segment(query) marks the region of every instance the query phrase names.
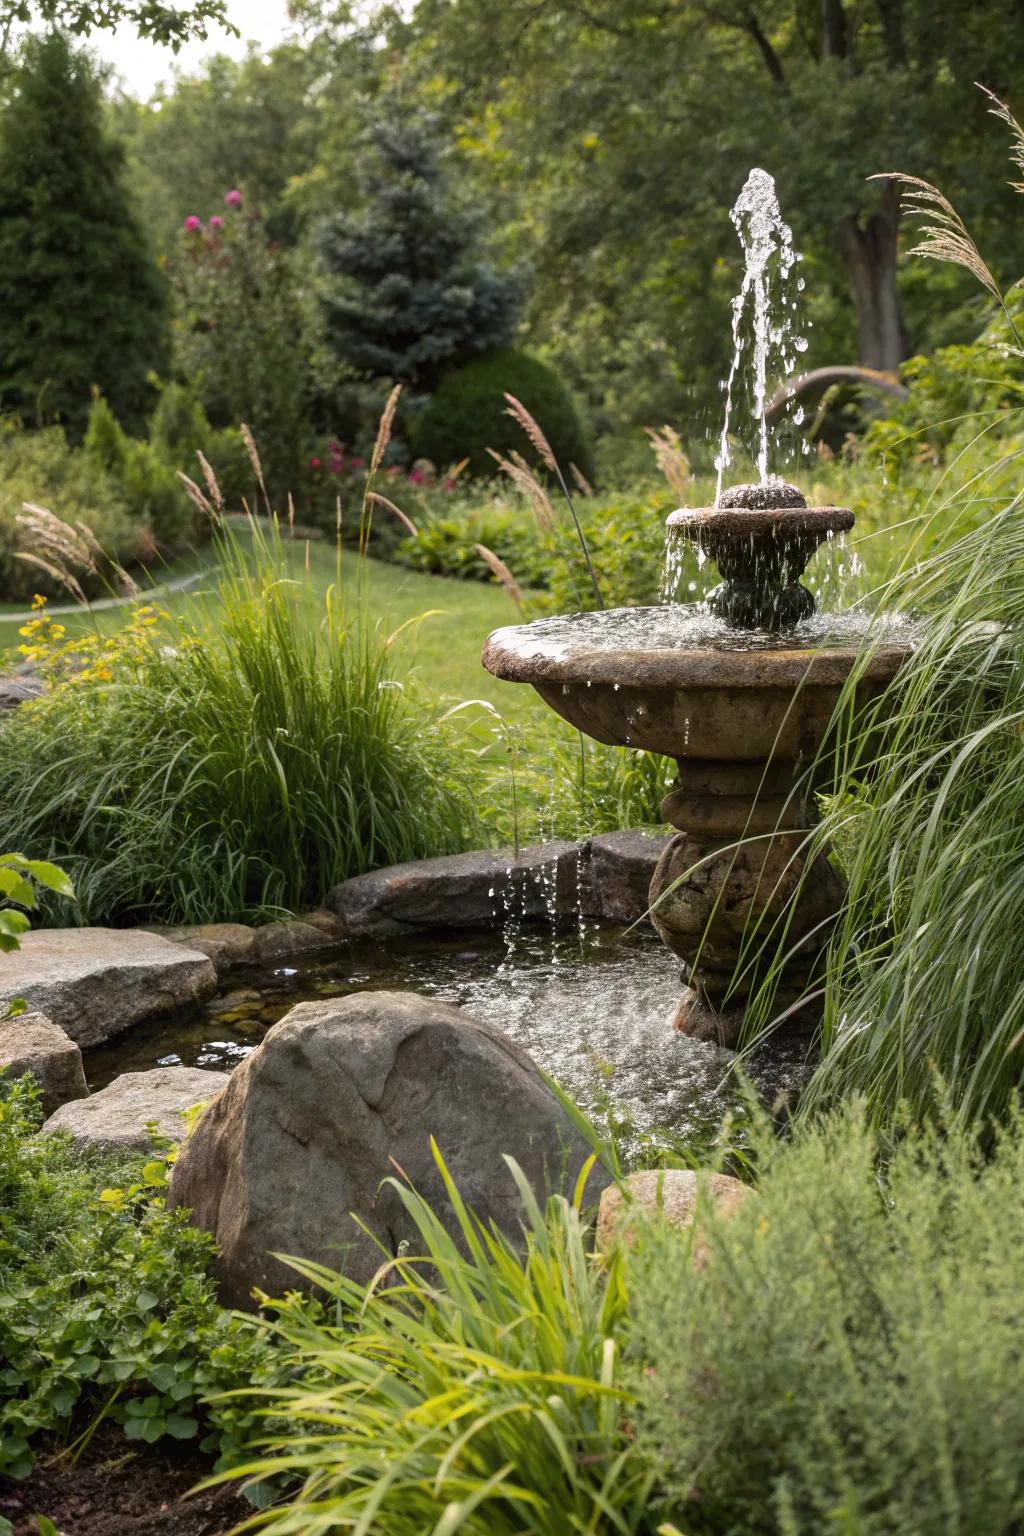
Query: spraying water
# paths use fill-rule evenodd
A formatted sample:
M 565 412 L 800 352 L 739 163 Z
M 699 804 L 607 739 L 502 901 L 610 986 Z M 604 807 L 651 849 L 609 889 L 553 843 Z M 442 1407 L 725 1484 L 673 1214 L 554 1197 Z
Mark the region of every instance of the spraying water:
M 782 379 L 792 371 L 796 353 L 806 350 L 806 341 L 793 330 L 792 318 L 797 299 L 790 291 L 790 279 L 800 255 L 793 248 L 792 229 L 782 220 L 773 177 L 762 169 L 752 168 L 730 215 L 743 247 L 746 264 L 742 286 L 732 303 L 733 360 L 726 384 L 725 415 L 715 464 L 717 472 L 716 506 L 721 495 L 724 472 L 731 462 L 729 432 L 734 390 L 748 331 L 752 329 L 752 413 L 757 431 L 756 460 L 761 483 L 768 481 L 767 381 L 770 373 Z M 797 280 L 796 289 L 801 290 L 804 282 Z M 749 310 L 749 327 L 743 324 Z

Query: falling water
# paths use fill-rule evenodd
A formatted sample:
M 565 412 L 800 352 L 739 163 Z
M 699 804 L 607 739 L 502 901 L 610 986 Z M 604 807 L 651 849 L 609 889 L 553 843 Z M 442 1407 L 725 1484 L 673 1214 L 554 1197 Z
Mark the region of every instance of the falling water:
M 732 303 L 733 360 L 726 383 L 725 415 L 715 464 L 717 472 L 716 506 L 721 495 L 724 472 L 731 462 L 729 432 L 734 390 L 749 327 L 743 324 L 749 308 L 753 350 L 752 413 L 758 433 L 757 464 L 761 483 L 768 480 L 767 384 L 769 373 L 783 379 L 793 368 L 796 354 L 806 349 L 806 341 L 793 330 L 792 316 L 797 300 L 790 292 L 790 277 L 800 257 L 793 247 L 792 229 L 782 220 L 773 177 L 761 168 L 752 169 L 730 215 L 744 249 L 745 268 L 742 286 Z M 801 280 L 796 281 L 797 292 L 804 286 Z

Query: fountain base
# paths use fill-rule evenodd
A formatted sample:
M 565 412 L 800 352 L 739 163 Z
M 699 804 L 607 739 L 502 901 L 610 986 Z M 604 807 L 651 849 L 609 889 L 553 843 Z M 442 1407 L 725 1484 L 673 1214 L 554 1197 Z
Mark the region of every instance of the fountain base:
M 787 954 L 775 995 L 776 1009 L 798 1011 L 801 1022 L 810 1022 L 814 1006 L 805 1001 L 815 988 L 822 956 L 845 895 L 845 883 L 822 852 L 811 856 L 807 848 L 813 817 L 797 763 L 688 761 L 678 760 L 679 782 L 662 803 L 662 817 L 679 830 L 662 855 L 652 881 L 650 896 L 653 923 L 666 945 L 686 963 L 689 986 L 674 1019 L 675 1028 L 692 1037 L 735 1045 L 742 1028 L 744 1006 L 765 977 L 766 961 L 782 950 Z

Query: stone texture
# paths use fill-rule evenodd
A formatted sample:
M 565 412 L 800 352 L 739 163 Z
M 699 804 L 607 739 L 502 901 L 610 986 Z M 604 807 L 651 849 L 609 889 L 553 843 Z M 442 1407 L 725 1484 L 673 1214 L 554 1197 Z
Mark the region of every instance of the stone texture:
M 43 690 L 42 680 L 29 676 L 8 675 L 0 677 L 0 713 L 12 709 L 39 696 Z
M 628 830 L 599 835 L 589 840 L 584 849 L 584 871 L 581 894 L 583 915 L 620 923 L 632 923 L 645 915 L 649 905 L 649 888 L 656 868 L 669 839 L 662 835 L 653 835 L 637 830 Z
M 253 960 L 255 951 L 256 931 L 250 926 L 237 923 L 213 923 L 172 927 L 151 926 L 141 930 L 160 935 L 170 941 L 207 955 L 213 963 L 219 975 L 233 966 Z
M 0 1071 L 11 1081 L 30 1073 L 40 1087 L 44 1112 L 49 1116 L 64 1103 L 89 1097 L 80 1049 L 59 1026 L 42 1013 L 28 1013 L 0 1022 Z
M 647 1170 L 631 1174 L 624 1180 L 624 1187 L 609 1184 L 601 1196 L 595 1239 L 598 1251 L 607 1254 L 616 1243 L 633 1241 L 638 1223 L 660 1218 L 672 1226 L 685 1230 L 693 1224 L 701 1198 L 710 1199 L 719 1213 L 727 1216 L 733 1214 L 754 1192 L 750 1187 L 727 1175 L 700 1173 L 691 1170 L 671 1169 L 667 1170 Z
M 253 1286 L 274 1293 L 297 1285 L 297 1276 L 272 1254 L 302 1256 L 343 1270 L 364 1283 L 381 1263 L 381 1252 L 352 1217 L 361 1219 L 392 1253 L 407 1239 L 416 1250 L 418 1238 L 395 1190 L 380 1183 L 399 1168 L 450 1225 L 452 1214 L 428 1144 L 433 1134 L 465 1201 L 479 1216 L 515 1233 L 522 1217 L 518 1193 L 502 1154 L 516 1158 L 535 1190 L 569 1185 L 588 1153 L 530 1058 L 499 1032 L 445 1004 L 406 993 L 370 992 L 294 1007 L 240 1066 L 186 1143 L 172 1173 L 170 1204 L 192 1208 L 193 1220 L 217 1239 L 222 1295 L 227 1304 L 250 1306 Z M 594 1176 L 591 1188 L 595 1199 L 602 1183 Z
M 351 937 L 393 935 L 426 928 L 475 928 L 500 923 L 508 911 L 527 917 L 545 916 L 553 910 L 566 913 L 576 911 L 581 844 L 556 841 L 521 850 L 517 856 L 511 849 L 477 851 L 397 865 L 346 881 L 329 894 L 326 905 L 342 919 Z
M 271 964 L 298 954 L 327 947 L 332 941 L 321 926 L 302 920 L 288 920 L 261 926 L 255 930 L 254 959 L 261 964 Z
M 160 1135 L 180 1144 L 188 1130 L 183 1112 L 214 1097 L 231 1081 L 227 1073 L 182 1067 L 164 1067 L 145 1072 L 122 1074 L 107 1087 L 83 1100 L 61 1106 L 44 1124 L 42 1133 L 65 1130 L 77 1141 L 88 1147 L 117 1151 L 146 1150 L 151 1144 L 148 1126 L 154 1122 Z
M 26 934 L 19 950 L 4 957 L 0 972 L 0 1011 L 18 997 L 24 998 L 30 1010 L 44 1012 L 82 1047 L 95 1045 L 118 1035 L 140 1021 L 185 1008 L 214 991 L 217 972 L 208 956 L 158 935 L 136 930 L 117 930 L 102 928 L 40 929 Z

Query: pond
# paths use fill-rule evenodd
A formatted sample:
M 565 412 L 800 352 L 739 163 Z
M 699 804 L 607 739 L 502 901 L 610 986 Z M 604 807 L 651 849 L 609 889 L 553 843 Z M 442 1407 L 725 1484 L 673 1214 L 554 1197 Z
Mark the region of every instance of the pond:
M 457 1005 L 473 1017 L 500 1029 L 525 1050 L 603 1127 L 613 1118 L 627 1153 L 646 1138 L 695 1140 L 711 1133 L 737 1095 L 732 1053 L 676 1034 L 670 1024 L 681 988 L 679 961 L 652 936 L 589 923 L 581 930 L 558 934 L 545 925 L 519 927 L 511 941 L 496 932 L 433 933 L 382 942 L 351 942 L 263 971 L 239 968 L 215 996 L 194 1010 L 138 1026 L 120 1038 L 85 1054 L 86 1076 L 94 1092 L 123 1072 L 176 1064 L 231 1070 L 295 1003 L 371 990 L 410 990 Z M 773 1042 L 748 1063 L 748 1074 L 766 1101 L 800 1081 L 806 1048 L 801 1041 Z

